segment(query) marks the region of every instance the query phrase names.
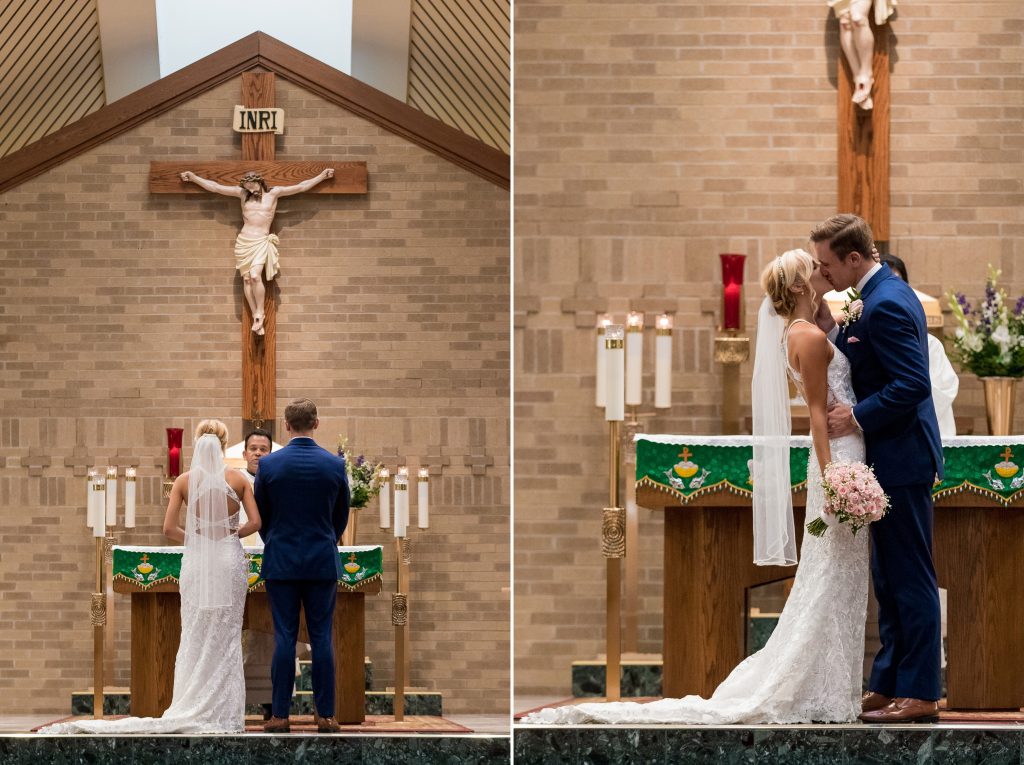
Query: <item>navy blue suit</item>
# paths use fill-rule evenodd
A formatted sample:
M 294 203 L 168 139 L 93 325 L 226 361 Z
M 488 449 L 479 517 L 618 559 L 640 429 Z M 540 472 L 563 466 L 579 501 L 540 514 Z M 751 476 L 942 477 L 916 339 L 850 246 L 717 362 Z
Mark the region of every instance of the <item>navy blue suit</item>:
M 341 573 L 336 544 L 347 524 L 350 496 L 344 460 L 317 445 L 312 438 L 292 438 L 287 447 L 261 458 L 256 476 L 254 494 L 263 524 L 260 533 L 265 545 L 261 571 L 266 583 L 275 629 L 275 652 L 271 667 L 273 716 L 288 718 L 294 679 L 295 646 L 298 634 L 300 606 L 304 612 L 313 657 L 312 676 L 315 707 L 322 717 L 333 717 L 335 703 L 332 631 L 337 583 Z
M 931 489 L 936 477 L 943 474 L 942 446 L 931 395 L 925 314 L 918 298 L 910 287 L 884 266 L 869 279 L 860 296 L 865 305 L 861 316 L 838 334 L 836 346 L 850 359 L 853 388 L 858 401 L 852 413 L 865 434 L 866 459 L 892 502 L 886 518 L 870 525 L 872 582 L 879 607 L 879 629 L 882 646 L 873 663 L 869 689 L 888 696 L 933 700 L 940 698 L 940 607 L 932 554 L 933 508 Z

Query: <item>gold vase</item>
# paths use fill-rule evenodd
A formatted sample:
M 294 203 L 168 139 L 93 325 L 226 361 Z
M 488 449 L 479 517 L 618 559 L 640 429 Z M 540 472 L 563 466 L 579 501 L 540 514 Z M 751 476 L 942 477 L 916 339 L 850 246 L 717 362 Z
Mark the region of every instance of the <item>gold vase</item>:
M 358 512 L 363 508 L 357 507 L 350 507 L 350 510 L 347 524 L 340 541 L 341 546 L 350 547 L 356 545 L 356 537 L 358 518 Z
M 1019 378 L 999 376 L 993 377 L 981 377 L 984 388 L 987 422 L 990 435 L 1010 435 L 1013 423 L 1016 385 Z

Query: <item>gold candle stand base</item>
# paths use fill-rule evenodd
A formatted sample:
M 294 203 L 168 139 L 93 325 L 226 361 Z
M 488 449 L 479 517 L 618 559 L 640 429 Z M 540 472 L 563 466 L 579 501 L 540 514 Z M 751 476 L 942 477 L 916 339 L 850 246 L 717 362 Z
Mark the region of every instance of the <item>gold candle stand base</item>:
M 722 394 L 722 408 L 721 431 L 724 435 L 738 434 L 740 430 L 739 401 L 739 366 L 748 360 L 750 355 L 750 338 L 738 335 L 738 330 L 727 330 L 715 337 L 714 356 L 716 362 L 723 365 Z

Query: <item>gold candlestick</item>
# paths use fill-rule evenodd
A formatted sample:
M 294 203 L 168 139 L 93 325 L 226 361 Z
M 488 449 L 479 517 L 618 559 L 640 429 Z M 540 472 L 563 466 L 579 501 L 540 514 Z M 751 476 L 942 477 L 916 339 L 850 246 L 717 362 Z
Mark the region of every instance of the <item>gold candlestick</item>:
M 91 600 L 91 621 L 93 626 L 94 648 L 94 719 L 102 719 L 104 708 L 104 629 L 106 622 L 106 596 L 104 590 L 104 576 L 106 548 L 106 537 L 95 537 L 95 588 Z
M 749 359 L 750 351 L 750 338 L 739 335 L 739 330 L 724 330 L 715 338 L 714 351 L 715 361 L 723 365 L 722 393 L 722 415 L 721 426 L 722 434 L 738 434 L 740 430 L 739 417 L 739 385 L 740 365 Z
M 406 683 L 406 666 L 405 662 L 406 646 L 406 628 L 408 620 L 408 599 L 404 591 L 408 574 L 406 558 L 408 554 L 407 544 L 408 540 L 404 537 L 396 537 L 397 591 L 392 597 L 392 623 L 395 629 L 395 683 L 393 705 L 394 718 L 396 722 L 404 720 L 404 695 Z
M 620 687 L 621 657 L 621 560 L 625 553 L 625 510 L 619 506 L 620 458 L 620 421 L 609 421 L 609 507 L 604 508 L 602 528 L 602 552 L 606 560 L 606 699 L 617 700 L 621 697 Z

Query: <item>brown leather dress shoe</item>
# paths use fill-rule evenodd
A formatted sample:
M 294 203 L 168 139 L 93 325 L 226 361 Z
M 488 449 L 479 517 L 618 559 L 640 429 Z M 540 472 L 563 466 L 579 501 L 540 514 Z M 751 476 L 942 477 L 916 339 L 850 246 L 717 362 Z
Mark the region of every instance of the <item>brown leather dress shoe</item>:
M 892 697 L 887 696 L 873 691 L 866 691 L 862 698 L 862 712 L 869 712 L 881 709 L 887 706 L 893 701 Z
M 320 717 L 315 711 L 313 715 L 319 733 L 339 733 L 341 730 L 340 725 L 333 716 L 326 718 Z
M 265 722 L 263 728 L 266 733 L 286 733 L 290 732 L 290 720 L 287 718 L 278 718 L 272 716 L 269 720 Z
M 935 723 L 939 721 L 937 702 L 915 699 L 897 697 L 887 707 L 870 712 L 861 713 L 860 719 L 867 723 L 883 724 L 916 722 L 921 723 Z

